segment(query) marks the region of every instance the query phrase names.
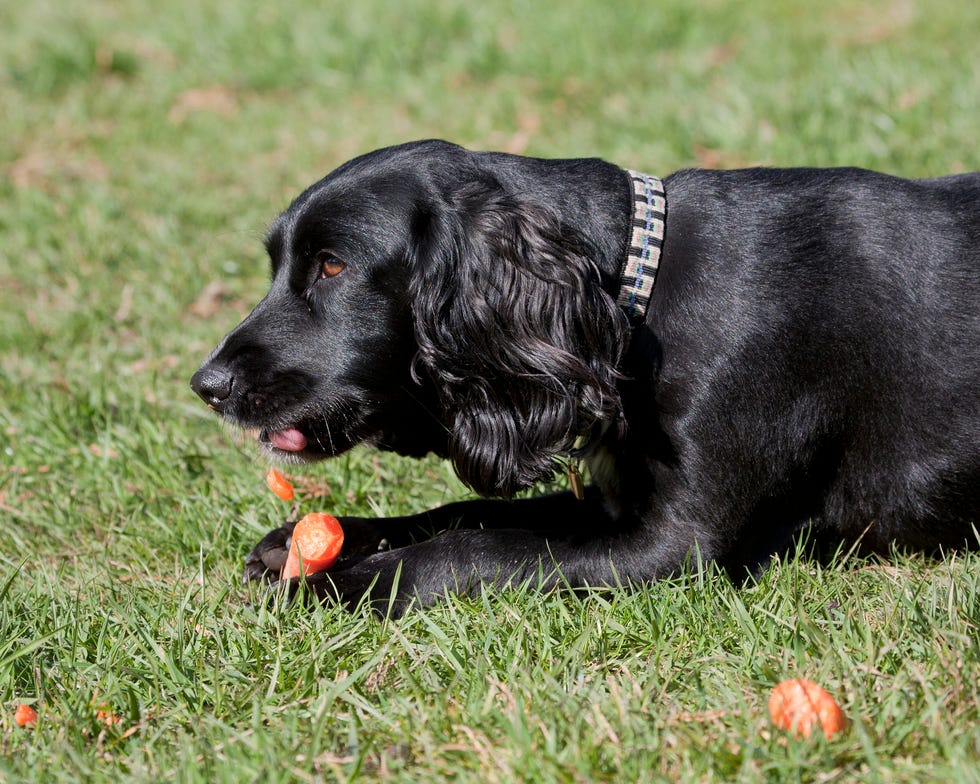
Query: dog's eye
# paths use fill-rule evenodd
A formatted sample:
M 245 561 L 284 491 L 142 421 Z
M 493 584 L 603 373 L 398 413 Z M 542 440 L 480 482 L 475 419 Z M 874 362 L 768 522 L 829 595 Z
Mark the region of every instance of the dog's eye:
M 330 254 L 324 253 L 320 253 L 317 258 L 320 263 L 319 278 L 321 279 L 334 277 L 342 272 L 346 268 L 346 264 Z

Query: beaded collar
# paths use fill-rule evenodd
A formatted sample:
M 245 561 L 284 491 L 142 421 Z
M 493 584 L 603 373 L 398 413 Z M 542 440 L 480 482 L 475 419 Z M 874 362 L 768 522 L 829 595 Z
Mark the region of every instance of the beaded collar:
M 630 170 L 626 170 L 631 180 L 633 207 L 629 245 L 626 260 L 621 277 L 621 286 L 617 302 L 631 319 L 640 320 L 645 316 L 657 274 L 664 240 L 666 209 L 666 201 L 663 183 L 659 178 Z

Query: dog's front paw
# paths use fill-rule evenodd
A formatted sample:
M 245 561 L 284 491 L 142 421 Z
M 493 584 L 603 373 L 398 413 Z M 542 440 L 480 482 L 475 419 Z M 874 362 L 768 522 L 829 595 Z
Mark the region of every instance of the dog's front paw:
M 277 582 L 279 579 L 288 554 L 295 521 L 287 521 L 281 526 L 269 532 L 252 550 L 246 557 L 243 578 L 244 583 L 255 581 Z M 367 556 L 391 549 L 391 545 L 379 527 L 370 519 L 346 517 L 339 520 L 344 533 L 344 544 L 337 562 L 337 567 L 342 568 L 357 562 Z
M 278 581 L 287 557 L 293 529 L 296 525 L 296 521 L 286 521 L 283 525 L 269 532 L 252 550 L 246 557 L 243 578 L 244 583 L 263 580 L 273 582 Z

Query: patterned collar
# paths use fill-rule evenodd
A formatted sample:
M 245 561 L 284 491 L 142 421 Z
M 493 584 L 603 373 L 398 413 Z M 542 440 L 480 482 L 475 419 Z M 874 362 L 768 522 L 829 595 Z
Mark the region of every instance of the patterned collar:
M 633 211 L 630 240 L 626 260 L 621 277 L 621 285 L 617 302 L 631 319 L 642 320 L 648 307 L 659 266 L 664 239 L 666 211 L 666 201 L 663 183 L 659 178 L 626 169 L 631 181 Z

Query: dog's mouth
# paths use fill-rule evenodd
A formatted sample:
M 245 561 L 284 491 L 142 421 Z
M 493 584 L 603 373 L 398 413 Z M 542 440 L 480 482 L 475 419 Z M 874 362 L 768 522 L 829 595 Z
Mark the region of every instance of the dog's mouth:
M 298 453 L 304 451 L 309 446 L 309 439 L 299 428 L 291 427 L 280 430 L 273 430 L 263 429 L 259 435 L 259 441 L 283 452 Z
M 277 457 L 293 461 L 316 461 L 336 456 L 350 449 L 355 444 L 343 429 L 318 429 L 300 424 L 279 428 L 266 427 L 260 430 L 258 436 L 258 442 L 261 447 Z

